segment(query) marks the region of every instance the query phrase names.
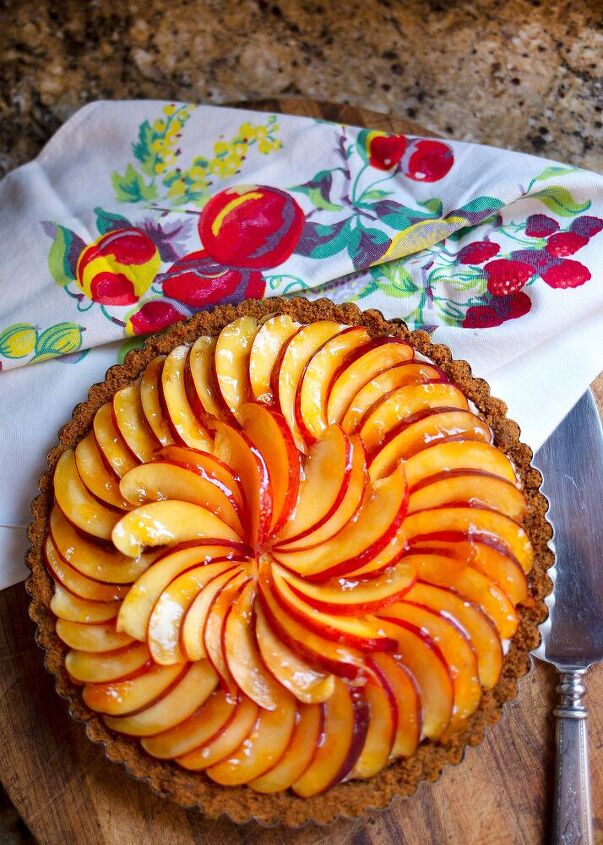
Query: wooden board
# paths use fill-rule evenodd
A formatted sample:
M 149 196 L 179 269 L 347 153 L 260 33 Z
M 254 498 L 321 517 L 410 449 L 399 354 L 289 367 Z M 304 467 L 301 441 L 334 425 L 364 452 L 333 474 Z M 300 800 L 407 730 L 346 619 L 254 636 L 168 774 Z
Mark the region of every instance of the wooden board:
M 439 845 L 445 843 L 476 845 L 522 845 L 542 842 L 549 825 L 552 776 L 554 672 L 540 663 L 521 683 L 518 697 L 507 706 L 504 720 L 491 730 L 483 744 L 468 751 L 461 766 L 448 768 L 436 784 L 422 784 L 413 798 L 394 801 L 389 809 L 351 821 L 338 821 L 326 829 L 310 825 L 295 832 L 251 824 L 241 828 L 226 820 L 206 821 L 198 811 L 184 811 L 155 796 L 146 786 L 129 778 L 121 767 L 107 762 L 101 750 L 87 740 L 81 727 L 69 720 L 64 702 L 56 696 L 51 677 L 43 670 L 41 654 L 33 640 L 33 627 L 27 615 L 27 598 L 22 584 L 0 592 L 0 778 L 17 809 L 41 845 L 160 845 L 199 845 L 241 843 L 248 845 L 276 845 L 285 841 L 294 845 L 365 845 Z M 353 107 L 288 99 L 263 101 L 261 108 L 323 118 L 395 132 L 427 134 L 426 130 L 409 122 Z M 596 840 L 603 843 L 603 691 L 603 673 L 600 669 L 589 677 L 591 754 Z

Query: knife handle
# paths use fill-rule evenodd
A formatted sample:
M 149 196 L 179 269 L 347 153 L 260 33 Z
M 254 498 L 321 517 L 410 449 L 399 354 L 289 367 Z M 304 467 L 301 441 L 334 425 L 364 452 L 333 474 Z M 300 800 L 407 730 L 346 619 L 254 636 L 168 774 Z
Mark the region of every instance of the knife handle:
M 556 719 L 556 768 L 552 845 L 593 845 L 588 754 L 587 709 L 582 699 L 586 691 L 584 680 L 585 670 L 560 671 L 557 689 L 558 702 L 554 712 Z

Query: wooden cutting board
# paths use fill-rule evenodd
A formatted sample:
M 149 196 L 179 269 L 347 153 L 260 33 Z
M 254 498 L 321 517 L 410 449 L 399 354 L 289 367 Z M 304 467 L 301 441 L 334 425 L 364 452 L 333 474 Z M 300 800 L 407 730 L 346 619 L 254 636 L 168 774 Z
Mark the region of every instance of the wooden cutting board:
M 27 615 L 27 598 L 22 584 L 0 592 L 0 778 L 10 797 L 40 845 L 164 845 L 195 845 L 238 843 L 249 845 L 276 845 L 283 842 L 308 845 L 364 845 L 438 845 L 442 843 L 504 845 L 542 842 L 549 825 L 553 775 L 553 704 L 554 672 L 538 662 L 521 684 L 518 697 L 506 707 L 505 718 L 489 732 L 483 745 L 468 750 L 462 765 L 448 768 L 436 784 L 421 784 L 415 796 L 404 800 L 396 799 L 388 810 L 368 814 L 355 821 L 338 821 L 326 829 L 310 825 L 296 831 L 262 828 L 252 823 L 241 828 L 227 820 L 207 821 L 199 812 L 183 810 L 154 795 L 145 785 L 131 780 L 122 768 L 107 761 L 101 750 L 86 739 L 82 728 L 69 719 L 64 702 L 56 695 L 50 675 L 43 669 L 41 653 L 33 641 L 33 626 Z M 415 123 L 350 106 L 291 99 L 274 99 L 253 105 L 262 109 L 316 117 L 400 133 L 431 134 Z M 591 752 L 596 841 L 603 842 L 603 673 L 599 669 L 589 677 Z

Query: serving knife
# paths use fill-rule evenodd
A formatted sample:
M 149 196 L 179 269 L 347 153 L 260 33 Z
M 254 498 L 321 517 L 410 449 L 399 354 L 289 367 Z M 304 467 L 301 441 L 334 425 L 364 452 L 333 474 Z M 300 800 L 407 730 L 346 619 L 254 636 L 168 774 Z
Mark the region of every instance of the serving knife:
M 549 619 L 541 626 L 542 642 L 535 655 L 555 666 L 559 674 L 558 696 L 554 714 L 556 718 L 556 770 L 552 838 L 553 845 L 593 845 L 588 756 L 587 707 L 583 698 L 586 691 L 586 673 L 589 667 L 603 659 L 603 563 L 601 552 L 603 537 L 603 432 L 599 415 L 592 393 L 588 390 L 536 454 L 533 463 L 541 471 L 543 478 L 542 491 L 551 504 L 547 515 L 554 528 L 555 565 L 552 571 L 554 591 L 549 603 Z

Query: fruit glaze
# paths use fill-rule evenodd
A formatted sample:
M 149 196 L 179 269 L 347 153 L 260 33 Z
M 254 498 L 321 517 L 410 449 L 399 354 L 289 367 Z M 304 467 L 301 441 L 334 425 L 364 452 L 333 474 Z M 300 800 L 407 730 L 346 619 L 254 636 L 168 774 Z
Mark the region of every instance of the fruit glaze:
M 298 797 L 314 796 L 344 780 L 370 778 L 396 758 L 413 756 L 422 740 L 446 740 L 459 732 L 501 675 L 504 649 L 518 626 L 517 604 L 529 601 L 526 574 L 532 566 L 532 547 L 520 523 L 525 503 L 511 460 L 492 444 L 491 430 L 441 368 L 415 354 L 411 345 L 396 337 L 371 338 L 366 328 L 325 320 L 302 325 L 281 313 L 260 320 L 244 315 L 225 326 L 217 337 L 203 336 L 149 362 L 140 379 L 119 390 L 96 413 L 91 430 L 57 461 L 45 557 L 55 583 L 51 605 L 58 635 L 69 649 L 64 662 L 72 682 L 82 686 L 83 701 L 113 731 L 136 739 L 148 755 L 200 772 L 222 785 L 248 785 L 257 792 L 272 793 L 291 788 Z

